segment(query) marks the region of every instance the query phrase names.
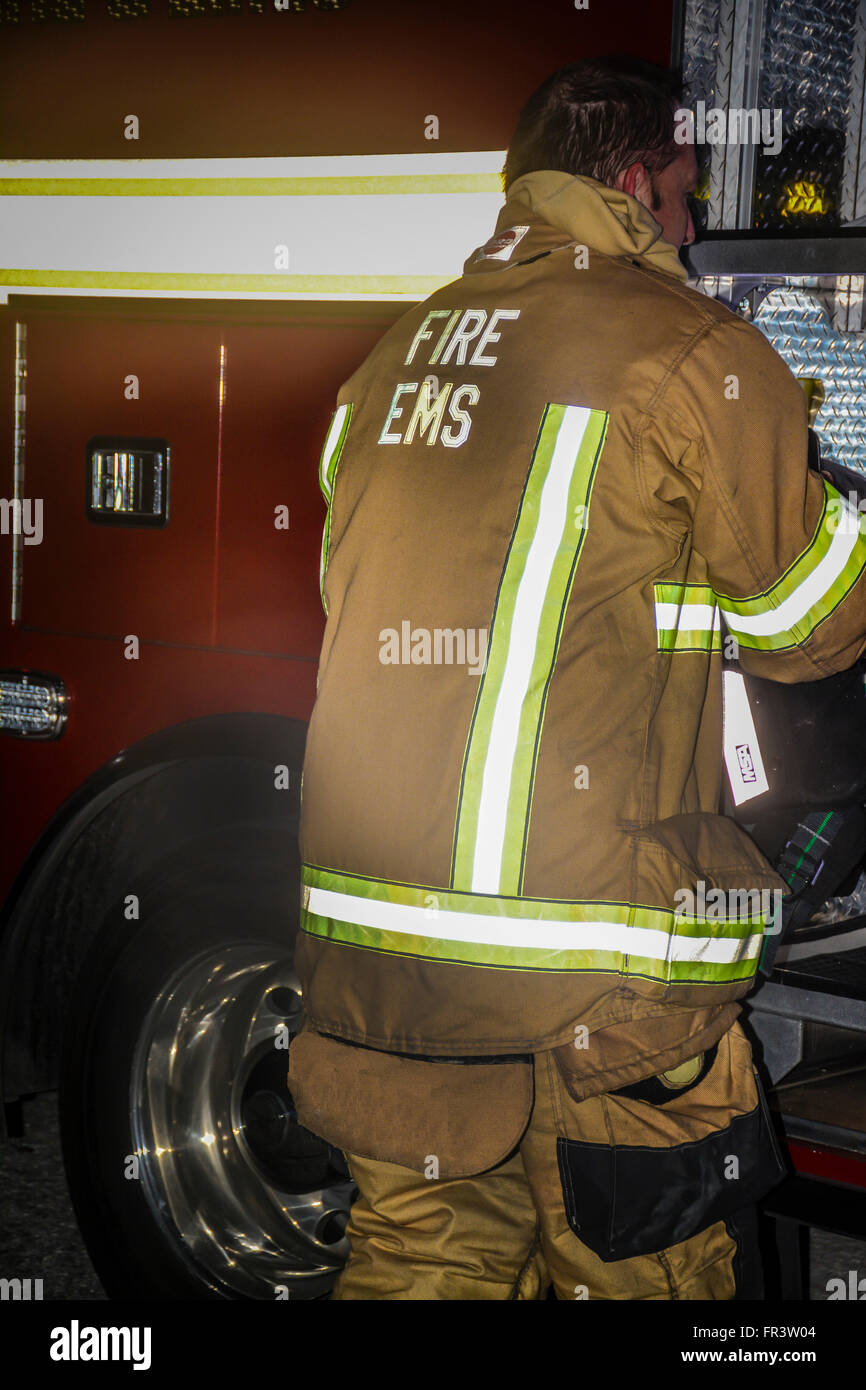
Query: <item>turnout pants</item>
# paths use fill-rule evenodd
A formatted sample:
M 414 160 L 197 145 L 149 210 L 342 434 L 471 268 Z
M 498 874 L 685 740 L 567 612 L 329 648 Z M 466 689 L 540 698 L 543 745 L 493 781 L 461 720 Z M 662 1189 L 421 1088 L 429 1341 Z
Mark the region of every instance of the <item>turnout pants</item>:
M 346 1231 L 352 1252 L 332 1296 L 337 1299 L 481 1300 L 541 1299 L 552 1285 L 558 1299 L 653 1300 L 727 1300 L 763 1297 L 754 1203 L 785 1174 L 746 1036 L 736 1022 L 710 1052 L 658 1078 L 580 1101 L 571 1097 L 552 1051 L 533 1055 L 534 1098 L 530 1121 L 515 1151 L 496 1167 L 470 1177 L 438 1179 L 433 1155 L 426 1174 L 393 1164 L 346 1154 L 358 1192 Z

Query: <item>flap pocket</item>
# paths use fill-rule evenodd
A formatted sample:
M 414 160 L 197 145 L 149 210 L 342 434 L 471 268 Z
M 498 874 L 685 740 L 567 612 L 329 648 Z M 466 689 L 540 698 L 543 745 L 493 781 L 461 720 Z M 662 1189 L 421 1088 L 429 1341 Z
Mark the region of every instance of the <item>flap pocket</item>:
M 678 1244 L 732 1214 L 753 1205 L 784 1177 L 786 1171 L 769 1117 L 760 1081 L 753 1067 L 747 1093 L 756 1103 L 744 1113 L 724 1098 L 744 1091 L 734 1076 L 743 1049 L 736 1027 L 720 1045 L 714 1066 L 696 1084 L 683 1087 L 680 1095 L 661 1105 L 616 1096 L 604 1098 L 613 1142 L 609 1144 L 557 1137 L 557 1157 L 567 1220 L 572 1231 L 603 1260 L 609 1262 L 657 1252 Z M 728 1122 L 716 1127 L 713 1115 L 727 1115 Z M 649 1143 L 623 1142 L 646 1135 Z
M 683 922 L 682 935 L 690 936 L 689 921 L 694 935 L 729 939 L 728 955 L 705 957 L 712 974 L 702 976 L 710 984 L 749 978 L 756 968 L 763 934 L 781 930 L 783 900 L 788 888 L 744 830 L 732 818 L 704 812 L 670 817 L 632 833 L 638 900 L 661 904 L 673 911 L 675 921 Z
M 761 1101 L 752 1112 L 738 1117 L 724 1130 L 696 1142 L 667 1149 L 610 1147 L 558 1138 L 557 1155 L 568 1223 L 578 1238 L 606 1262 L 657 1252 L 679 1244 L 730 1214 L 759 1200 L 784 1176 L 784 1167 L 778 1159 Z M 736 1181 L 725 1175 L 734 1157 L 741 1166 L 742 1177 Z
M 669 817 L 632 833 L 632 842 L 637 851 L 639 866 L 642 852 L 666 859 L 680 868 L 680 886 L 685 887 L 702 880 L 710 887 L 724 889 L 785 889 L 784 882 L 742 827 L 730 817 L 707 812 L 697 812 Z
M 533 1061 L 423 1061 L 356 1046 L 316 1032 L 306 1023 L 290 1044 L 288 1083 L 301 1124 L 346 1153 L 403 1166 L 441 1179 L 482 1173 L 505 1159 L 517 1145 L 529 1120 L 534 1097 Z

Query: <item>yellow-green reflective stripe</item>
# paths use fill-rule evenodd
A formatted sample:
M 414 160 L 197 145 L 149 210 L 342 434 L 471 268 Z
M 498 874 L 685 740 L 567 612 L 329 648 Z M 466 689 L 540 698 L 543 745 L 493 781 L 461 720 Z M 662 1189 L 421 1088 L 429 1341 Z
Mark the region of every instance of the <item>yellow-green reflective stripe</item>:
M 327 503 L 331 500 L 334 478 L 339 458 L 348 428 L 352 407 L 351 403 L 345 403 L 334 410 L 320 458 L 319 473 L 320 487 Z
M 517 947 L 486 946 L 389 932 L 323 917 L 303 912 L 300 927 L 310 935 L 341 944 L 433 962 L 439 961 L 481 968 L 597 974 L 617 974 L 625 977 L 686 984 L 725 984 L 753 978 L 764 935 L 754 936 L 740 959 L 724 965 L 697 960 L 669 961 L 595 949 L 590 951 L 532 949 Z
M 682 628 L 669 632 L 658 632 L 658 650 L 665 652 L 721 652 L 721 634 L 719 626 L 711 631 L 695 630 Z
M 654 586 L 656 601 L 679 605 L 684 602 L 715 604 L 715 595 L 711 585 L 694 583 L 682 583 L 674 581 L 655 581 Z
M 449 276 L 334 275 L 248 274 L 236 273 L 201 274 L 182 272 L 95 271 L 71 271 L 43 269 L 0 268 L 0 285 L 40 288 L 109 289 L 160 291 L 201 290 L 255 293 L 260 292 L 377 296 L 398 295 L 422 299 L 448 283 Z
M 720 615 L 712 588 L 708 585 L 656 582 L 654 586 L 655 598 L 655 616 L 659 651 L 721 651 L 721 632 Z
M 825 499 L 821 517 L 809 545 L 775 584 L 761 594 L 741 599 L 719 594 L 718 599 L 727 627 L 742 645 L 756 649 L 775 650 L 802 643 L 847 595 L 866 565 L 866 520 L 836 488 L 824 479 Z
M 516 893 L 521 887 L 524 845 L 540 736 L 549 684 L 558 650 L 564 613 L 588 525 L 590 496 L 609 416 L 604 411 L 551 403 L 545 407 L 496 599 L 486 669 L 479 688 L 464 759 L 453 851 L 453 882 L 456 887 L 491 893 Z
M 144 176 L 136 178 L 0 178 L 0 196 L 265 196 L 402 195 L 466 193 L 501 193 L 501 177 L 495 173 L 419 174 L 408 175 L 312 176 L 278 177 L 243 177 L 157 178 Z
M 304 866 L 302 928 L 313 935 L 381 951 L 505 968 L 599 971 L 647 974 L 651 977 L 723 981 L 748 977 L 754 970 L 766 922 L 760 910 L 729 920 L 682 915 L 666 910 L 629 904 L 498 897 L 360 878 Z
M 804 580 L 808 578 L 827 555 L 833 539 L 833 530 L 827 525 L 830 503 L 839 499 L 841 503 L 846 503 L 835 487 L 826 480 L 822 479 L 825 495 L 821 514 L 810 542 L 800 555 L 789 565 L 780 578 L 765 590 L 743 598 L 736 598 L 718 592 L 717 597 L 723 600 L 733 613 L 761 615 L 771 606 L 777 606 L 784 599 L 790 597 Z
M 335 409 L 320 459 L 319 472 L 320 487 L 327 503 L 326 516 L 323 531 L 320 562 L 320 595 L 326 615 L 328 610 L 324 595 L 324 580 L 328 562 L 330 541 L 331 505 L 333 488 L 340 457 L 347 433 L 353 408 L 351 403 L 346 403 Z

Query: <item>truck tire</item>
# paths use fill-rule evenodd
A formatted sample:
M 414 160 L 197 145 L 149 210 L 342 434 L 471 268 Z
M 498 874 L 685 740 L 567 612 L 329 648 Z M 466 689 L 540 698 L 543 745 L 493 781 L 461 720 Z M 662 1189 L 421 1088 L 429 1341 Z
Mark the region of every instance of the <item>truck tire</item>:
M 78 972 L 65 1023 L 59 1101 L 64 1163 L 77 1220 L 101 1281 L 110 1299 L 326 1299 L 349 1251 L 344 1229 L 355 1190 L 341 1153 L 299 1125 L 287 1086 L 288 1048 L 300 1021 L 300 989 L 291 964 L 297 911 L 296 871 L 274 870 L 276 844 L 268 844 L 269 826 L 228 829 L 205 844 L 186 848 L 134 886 L 141 920 L 127 921 L 118 907 L 109 915 Z

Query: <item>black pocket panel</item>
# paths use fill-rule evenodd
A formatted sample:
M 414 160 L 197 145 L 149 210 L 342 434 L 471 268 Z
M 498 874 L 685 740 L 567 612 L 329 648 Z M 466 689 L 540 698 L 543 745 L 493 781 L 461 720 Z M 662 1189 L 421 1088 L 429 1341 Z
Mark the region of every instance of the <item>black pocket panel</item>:
M 786 1173 L 759 1090 L 759 1102 L 751 1112 L 737 1116 L 729 1126 L 702 1139 L 665 1148 L 642 1146 L 614 1146 L 557 1138 L 557 1157 L 568 1224 L 577 1237 L 604 1261 L 610 1262 L 652 1253 L 672 1247 L 763 1197 Z M 739 1177 L 725 1177 L 731 1155 L 737 1158 Z

